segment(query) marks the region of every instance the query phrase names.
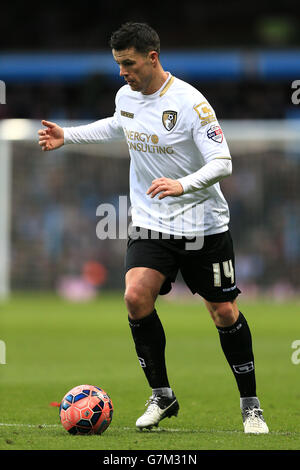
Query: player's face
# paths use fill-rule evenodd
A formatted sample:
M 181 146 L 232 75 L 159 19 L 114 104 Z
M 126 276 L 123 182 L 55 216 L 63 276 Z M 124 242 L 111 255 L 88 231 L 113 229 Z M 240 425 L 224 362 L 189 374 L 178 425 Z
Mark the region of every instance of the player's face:
M 145 55 L 138 52 L 133 48 L 118 51 L 114 50 L 112 52 L 115 60 L 120 68 L 120 74 L 130 86 L 132 90 L 141 92 L 145 94 L 152 93 L 151 88 L 151 83 L 153 80 L 155 69 L 155 65 L 157 62 L 157 53 L 154 51 Z

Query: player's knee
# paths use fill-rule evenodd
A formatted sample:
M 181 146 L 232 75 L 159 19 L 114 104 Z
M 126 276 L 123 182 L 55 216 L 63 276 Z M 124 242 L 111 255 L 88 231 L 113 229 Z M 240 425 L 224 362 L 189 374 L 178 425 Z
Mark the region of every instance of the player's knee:
M 213 303 L 209 303 L 208 306 L 209 311 L 216 325 L 221 326 L 229 326 L 235 323 L 237 317 L 238 311 L 235 306 L 232 302 L 221 302 L 219 303 L 215 302 Z
M 124 300 L 128 309 L 128 310 L 132 310 L 136 308 L 138 308 L 140 302 L 139 295 L 136 288 L 131 287 L 127 287 L 124 294 Z
M 133 318 L 138 318 L 151 312 L 154 308 L 154 300 L 150 292 L 142 287 L 137 285 L 132 285 L 127 287 L 125 291 L 124 298 L 129 314 Z

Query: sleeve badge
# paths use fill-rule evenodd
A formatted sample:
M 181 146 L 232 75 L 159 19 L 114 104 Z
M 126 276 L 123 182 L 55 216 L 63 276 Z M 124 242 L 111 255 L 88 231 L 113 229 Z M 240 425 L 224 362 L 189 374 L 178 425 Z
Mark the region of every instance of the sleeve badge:
M 223 132 L 220 126 L 218 125 L 211 125 L 207 131 L 207 137 L 218 143 L 222 143 L 223 139 Z

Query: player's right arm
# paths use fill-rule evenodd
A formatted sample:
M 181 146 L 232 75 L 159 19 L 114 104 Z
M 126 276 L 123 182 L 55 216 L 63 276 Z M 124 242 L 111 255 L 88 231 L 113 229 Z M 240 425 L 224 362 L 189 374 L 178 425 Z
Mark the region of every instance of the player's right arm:
M 63 145 L 72 143 L 76 144 L 81 143 L 97 143 L 113 141 L 124 140 L 125 137 L 123 128 L 119 120 L 117 111 L 119 99 L 126 87 L 125 85 L 117 92 L 115 100 L 116 111 L 113 116 L 96 121 L 89 124 L 70 127 L 60 127 L 55 123 L 43 120 L 42 123 L 47 128 L 38 130 L 39 138 L 39 144 L 42 148 L 43 151 L 47 151 L 57 149 Z
M 43 151 L 48 151 L 56 149 L 65 144 L 74 143 L 97 143 L 110 141 L 123 140 L 124 138 L 124 132 L 117 119 L 115 114 L 113 117 L 102 119 L 90 124 L 71 127 L 60 127 L 55 123 L 43 120 L 42 123 L 47 128 L 38 130 L 39 138 L 39 144 L 42 148 Z
M 39 144 L 43 151 L 48 151 L 56 149 L 60 147 L 64 144 L 64 132 L 62 128 L 56 124 L 50 121 L 42 120 L 42 124 L 46 127 L 38 131 L 39 139 Z

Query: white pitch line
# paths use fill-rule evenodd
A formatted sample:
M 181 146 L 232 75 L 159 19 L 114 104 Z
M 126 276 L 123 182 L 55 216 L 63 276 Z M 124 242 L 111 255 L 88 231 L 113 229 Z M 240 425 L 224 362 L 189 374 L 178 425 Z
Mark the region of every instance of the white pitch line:
M 165 432 L 182 433 L 202 433 L 209 432 L 207 433 L 216 432 L 235 433 L 240 431 L 232 431 L 226 430 L 228 431 L 216 430 L 194 430 L 174 428 L 161 428 L 163 427 L 151 430 L 147 430 L 142 433 L 146 434 L 147 432 L 152 433 L 161 433 Z M 0 426 L 5 427 L 14 427 L 37 428 L 53 428 L 62 427 L 62 424 L 36 424 L 14 423 L 0 423 Z M 136 431 L 136 428 L 132 427 L 119 427 L 114 430 L 121 431 Z
M 33 424 L 15 423 L 0 423 L 0 426 L 7 427 L 21 427 L 34 428 L 38 427 L 43 428 L 59 427 L 62 425 L 56 424 Z
M 240 431 L 232 431 L 226 430 L 228 431 L 214 430 L 191 430 L 187 429 L 169 428 L 161 428 L 156 429 L 143 431 L 144 434 L 148 433 L 162 433 L 166 432 L 181 433 L 202 433 L 209 432 L 207 433 L 216 432 L 235 433 Z M 0 423 L 0 426 L 5 427 L 14 427 L 37 428 L 53 428 L 62 427 L 62 424 L 36 424 L 14 423 Z M 114 430 L 121 431 L 139 431 L 133 427 L 119 427 Z
M 212 434 L 217 433 L 230 434 L 234 434 L 238 433 L 243 434 L 245 433 L 241 430 L 223 430 L 209 429 L 205 430 L 197 429 L 192 429 L 166 428 L 159 428 L 149 431 L 144 431 L 141 433 L 145 434 L 148 432 L 153 434 L 158 433 L 170 432 L 171 433 L 185 433 Z M 0 422 L 0 427 L 14 427 L 37 428 L 41 429 L 46 428 L 61 428 L 63 429 L 61 424 L 36 424 L 14 423 L 6 423 Z M 274 431 L 269 433 L 272 435 L 291 436 L 296 436 L 300 434 L 300 433 L 296 432 L 282 431 Z M 115 431 L 136 431 L 135 427 L 120 427 L 118 428 L 114 428 Z

